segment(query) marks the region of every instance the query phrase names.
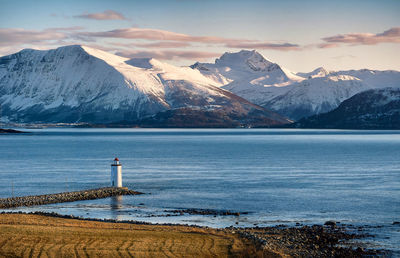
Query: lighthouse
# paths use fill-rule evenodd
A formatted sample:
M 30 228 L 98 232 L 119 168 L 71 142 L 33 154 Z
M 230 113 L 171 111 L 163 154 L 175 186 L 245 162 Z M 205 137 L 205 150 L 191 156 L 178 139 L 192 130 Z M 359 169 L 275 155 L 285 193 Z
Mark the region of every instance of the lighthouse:
M 122 187 L 122 166 L 120 163 L 118 158 L 115 158 L 112 164 L 111 165 L 111 186 L 114 187 Z

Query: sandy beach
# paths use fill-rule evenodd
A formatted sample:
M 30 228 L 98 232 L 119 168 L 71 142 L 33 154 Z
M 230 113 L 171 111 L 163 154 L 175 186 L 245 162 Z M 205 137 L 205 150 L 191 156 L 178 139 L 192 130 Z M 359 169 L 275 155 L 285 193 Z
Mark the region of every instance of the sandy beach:
M 28 214 L 4 213 L 0 215 L 0 257 L 361 257 L 368 255 L 372 257 L 378 255 L 385 256 L 384 253 L 373 250 L 366 250 L 352 246 L 343 247 L 338 245 L 346 240 L 358 238 L 359 236 L 347 233 L 335 225 L 313 226 L 306 226 L 295 228 L 280 227 L 260 228 L 248 228 L 244 229 L 234 228 L 217 229 L 177 225 L 157 225 L 123 222 L 125 223 L 94 221 L 72 218 L 65 218 L 69 216 Z
M 216 230 L 182 226 L 158 226 L 100 222 L 71 219 L 58 218 L 46 216 L 22 214 L 0 214 L 0 257 L 233 257 L 241 257 L 244 253 L 256 255 L 254 245 L 249 241 L 241 238 L 236 234 L 231 234 Z

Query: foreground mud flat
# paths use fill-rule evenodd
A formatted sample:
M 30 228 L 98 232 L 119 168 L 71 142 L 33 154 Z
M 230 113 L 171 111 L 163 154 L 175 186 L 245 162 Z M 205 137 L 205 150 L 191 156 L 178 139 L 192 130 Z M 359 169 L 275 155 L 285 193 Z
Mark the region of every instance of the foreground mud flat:
M 343 246 L 343 241 L 362 237 L 362 235 L 351 234 L 335 224 L 308 226 L 290 228 L 283 226 L 264 228 L 236 228 L 214 229 L 205 227 L 177 225 L 159 225 L 136 222 L 88 219 L 82 219 L 67 215 L 36 213 L 38 214 L 8 213 L 1 213 L 0 218 L 0 257 L 6 256 L 17 257 L 96 257 L 105 256 L 114 257 L 118 256 L 127 257 L 257 257 L 376 257 L 391 256 L 383 251 L 367 250 Z
M 144 224 L 102 222 L 77 219 L 67 219 L 59 217 L 30 214 L 0 214 L 0 257 L 232 257 L 257 256 L 253 243 L 249 240 L 240 238 L 237 234 L 233 234 L 211 229 L 197 227 L 181 226 L 142 225 Z

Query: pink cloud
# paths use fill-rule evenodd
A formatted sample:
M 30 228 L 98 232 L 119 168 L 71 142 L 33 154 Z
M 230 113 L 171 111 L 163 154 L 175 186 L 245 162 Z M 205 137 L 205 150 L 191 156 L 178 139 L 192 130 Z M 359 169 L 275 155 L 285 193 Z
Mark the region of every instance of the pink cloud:
M 187 42 L 165 41 L 157 41 L 159 42 L 145 43 L 110 43 L 110 44 L 122 47 L 131 48 L 137 47 L 144 48 L 175 48 L 186 47 L 191 46 L 191 44 Z
M 328 43 L 338 43 L 356 45 L 374 45 L 382 43 L 400 43 L 400 27 L 396 27 L 385 31 L 382 33 L 375 34 L 371 33 L 358 33 L 342 34 L 323 38 L 324 41 Z
M 324 48 L 322 49 L 329 48 L 334 48 L 339 46 L 339 44 L 335 43 L 322 43 L 317 45 L 318 47 L 319 48 Z
M 384 33 L 377 34 L 377 36 L 382 37 L 399 37 L 400 35 L 400 27 L 396 27 L 392 28 L 383 32 Z
M 157 29 L 153 29 L 139 28 L 131 27 L 133 28 L 118 29 L 109 31 L 99 32 L 88 32 L 83 34 L 84 36 L 93 37 L 115 38 L 134 39 L 158 40 L 163 41 L 172 41 L 189 42 L 212 43 L 218 43 L 225 44 L 231 42 L 252 42 L 251 40 L 235 39 L 231 39 L 219 37 L 207 36 L 193 36 L 185 34 L 162 30 Z
M 35 44 L 42 43 L 47 41 L 51 41 L 65 39 L 69 36 L 62 32 L 58 29 L 54 30 L 50 29 L 40 31 L 34 30 L 28 30 L 16 28 L 0 28 L 0 40 L 1 38 L 0 44 L 1 46 L 31 44 Z
M 220 53 L 209 52 L 201 51 L 183 51 L 168 50 L 164 51 L 121 51 L 116 53 L 116 54 L 124 57 L 135 58 L 154 58 L 162 60 L 172 60 L 191 59 L 200 60 L 204 59 L 213 58 L 220 56 Z
M 258 42 L 250 43 L 252 42 L 247 43 L 243 42 L 238 42 L 234 43 L 228 43 L 224 46 L 231 48 L 236 48 L 245 49 L 243 48 L 250 49 L 266 49 L 277 50 L 286 51 L 295 50 L 299 50 L 301 49 L 299 45 L 295 44 L 287 43 L 278 43 L 262 42 Z
M 147 48 L 173 48 L 189 46 L 188 42 L 195 43 L 220 44 L 228 48 L 251 49 L 267 49 L 285 51 L 309 49 L 311 47 L 316 47 L 325 49 L 337 47 L 341 44 L 364 45 L 372 45 L 382 43 L 400 43 L 400 27 L 395 27 L 378 34 L 366 33 L 355 33 L 332 36 L 323 38 L 324 43 L 302 46 L 288 42 L 282 43 L 263 42 L 258 40 L 238 39 L 209 36 L 193 36 L 181 33 L 177 33 L 169 31 L 155 29 L 137 28 L 129 28 L 119 29 L 101 32 L 90 32 L 82 33 L 82 37 L 95 38 L 97 37 L 110 38 L 137 39 L 156 40 L 160 42 L 148 43 L 140 43 L 132 44 L 133 46 Z
M 278 43 L 264 42 L 256 40 L 238 39 L 209 36 L 193 36 L 185 34 L 162 30 L 155 29 L 137 28 L 127 28 L 101 32 L 90 32 L 82 33 L 82 36 L 92 38 L 94 37 L 109 38 L 138 39 L 151 40 L 156 40 L 160 42 L 148 43 L 139 43 L 131 44 L 134 46 L 152 48 L 172 48 L 190 46 L 189 42 L 194 43 L 221 44 L 226 47 L 233 48 L 267 49 L 279 50 L 281 51 L 298 50 L 302 49 L 299 45 L 290 43 Z
M 137 47 L 146 48 L 173 48 L 186 47 L 191 46 L 191 44 L 187 42 L 183 42 L 167 41 L 162 42 L 161 40 L 161 42 L 147 43 L 139 43 L 133 44 Z
M 82 30 L 84 29 L 84 27 L 78 26 L 74 26 L 70 27 L 58 27 L 46 29 L 45 31 L 61 31 L 72 32 Z
M 74 16 L 74 17 L 79 18 L 89 19 L 100 20 L 128 20 L 124 15 L 118 12 L 111 10 L 107 10 L 101 13 L 86 13 L 79 15 Z
M 349 58 L 353 59 L 357 57 L 353 55 L 341 55 L 339 56 L 331 57 L 332 59 L 336 59 L 341 60 L 342 59 Z

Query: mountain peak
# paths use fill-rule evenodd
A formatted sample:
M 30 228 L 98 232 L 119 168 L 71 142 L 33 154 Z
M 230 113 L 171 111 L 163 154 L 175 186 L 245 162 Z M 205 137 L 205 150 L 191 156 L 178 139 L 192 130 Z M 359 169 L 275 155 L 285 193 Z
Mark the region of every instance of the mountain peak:
M 255 50 L 243 50 L 234 53 L 230 52 L 225 52 L 220 58 L 216 59 L 215 64 L 229 66 L 245 66 L 249 67 L 252 71 L 263 71 L 274 69 L 278 67 L 278 65 L 271 62 L 264 58 L 265 57 Z
M 325 76 L 329 74 L 330 72 L 331 71 L 327 71 L 324 67 L 320 67 L 318 68 L 317 68 L 311 72 L 312 74 L 317 75 Z
M 76 44 L 74 45 L 68 45 L 59 47 L 55 49 L 56 51 L 63 52 L 78 52 L 85 51 L 85 46 Z
M 153 67 L 153 66 L 152 62 L 153 58 L 134 58 L 127 60 L 126 63 L 133 66 L 141 68 L 149 69 Z
M 59 47 L 57 48 L 60 49 L 75 49 L 84 47 L 83 45 L 77 44 L 73 44 L 71 45 L 67 45 Z
M 235 60 L 233 61 L 244 61 L 248 59 L 255 59 L 264 60 L 270 62 L 264 58 L 260 53 L 255 50 L 242 50 L 238 52 L 225 52 L 220 58 L 216 59 L 216 62 L 229 61 Z
M 173 65 L 167 64 L 160 61 L 154 58 L 133 58 L 126 61 L 125 62 L 125 63 L 135 67 L 147 69 L 152 69 L 152 68 L 156 69 L 160 69 L 162 70 L 166 67 L 173 67 Z
M 325 77 L 332 73 L 332 72 L 327 70 L 323 67 L 319 67 L 317 68 L 311 72 L 305 73 L 297 73 L 297 75 L 302 77 L 310 79 L 312 78 Z

